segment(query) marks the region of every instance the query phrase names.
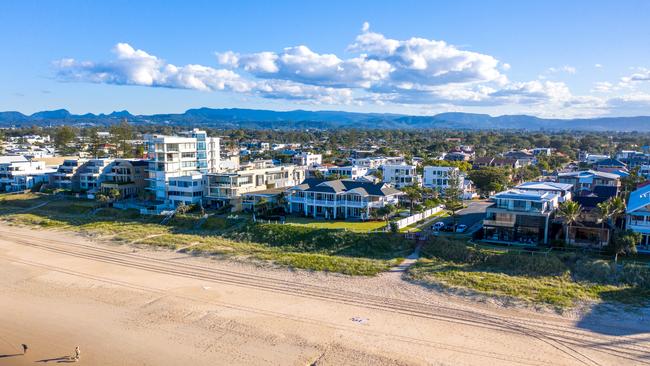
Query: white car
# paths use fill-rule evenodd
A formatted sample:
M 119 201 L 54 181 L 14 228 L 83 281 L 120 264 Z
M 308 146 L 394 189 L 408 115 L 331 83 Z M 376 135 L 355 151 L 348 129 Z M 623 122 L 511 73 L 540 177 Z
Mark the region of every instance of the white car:
M 439 230 L 445 226 L 445 223 L 441 221 L 439 221 L 435 223 L 431 226 L 432 230 L 437 231 Z
M 467 229 L 467 225 L 463 224 L 458 224 L 456 228 L 456 232 L 461 233 L 466 231 Z

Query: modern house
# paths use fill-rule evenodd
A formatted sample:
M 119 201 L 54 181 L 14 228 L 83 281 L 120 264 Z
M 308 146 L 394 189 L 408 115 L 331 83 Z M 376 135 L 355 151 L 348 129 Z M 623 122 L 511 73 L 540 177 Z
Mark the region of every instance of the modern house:
M 650 253 L 650 184 L 647 184 L 630 193 L 627 205 L 626 218 L 626 227 L 629 229 L 639 233 L 642 235 L 642 240 L 637 246 L 637 250 L 640 252 Z
M 512 189 L 495 194 L 492 198 L 495 203 L 486 209 L 486 217 L 483 222 L 484 240 L 489 241 L 534 244 L 549 244 L 549 225 L 559 205 L 559 196 L 553 193 Z
M 297 154 L 292 157 L 292 163 L 299 166 L 316 166 L 322 164 L 322 154 L 314 154 L 307 152 L 302 152 L 304 153 Z
M 204 189 L 203 174 L 195 171 L 183 176 L 170 177 L 168 181 L 168 191 L 167 193 L 169 202 L 175 207 L 182 203 L 186 205 L 197 204 L 201 203 L 204 195 Z
M 373 217 L 373 211 L 390 204 L 396 205 L 402 192 L 384 183 L 377 183 L 349 180 L 340 180 L 326 181 L 309 179 L 294 187 L 290 188 L 287 192 L 287 197 L 290 213 L 296 213 L 314 217 L 323 217 L 327 219 L 360 219 L 365 220 Z
M 573 185 L 566 183 L 561 183 L 544 181 L 540 182 L 535 181 L 531 182 L 525 182 L 515 187 L 516 189 L 529 192 L 542 193 L 551 193 L 555 194 L 559 196 L 559 202 L 570 201 L 572 197 L 572 191 Z
M 113 162 L 109 168 L 108 172 L 104 173 L 104 178 L 101 183 L 101 191 L 107 193 L 113 189 L 117 189 L 120 195 L 119 199 L 136 198 L 142 195 L 146 184 L 145 179 L 147 175 L 148 160 L 134 160 L 118 159 Z
M 442 194 L 450 187 L 450 182 L 455 180 L 457 184 L 457 189 L 463 190 L 463 185 L 465 177 L 461 176 L 460 170 L 456 167 L 434 166 L 424 166 L 424 174 L 423 185 L 424 187 L 433 189 Z
M 55 170 L 46 167 L 44 162 L 27 160 L 24 156 L 0 156 L 0 192 L 12 192 L 21 191 L 33 188 L 35 185 L 48 182 L 48 178 L 47 174 L 55 172 Z
M 390 184 L 397 188 L 401 188 L 416 185 L 420 185 L 421 181 L 421 177 L 417 174 L 415 165 L 410 165 L 402 164 L 400 165 L 383 165 L 381 169 L 383 173 L 383 182 Z
M 329 166 L 325 172 L 325 177 L 337 176 L 340 178 L 356 180 L 368 174 L 369 170 L 368 168 L 359 166 L 341 166 L 343 167 L 335 166 Z
M 618 195 L 621 185 L 620 176 L 616 174 L 591 170 L 573 172 L 559 173 L 556 179 L 558 183 L 572 184 L 573 199 L 586 208 L 593 208 L 599 203 L 605 201 L 610 198 Z
M 275 165 L 270 161 L 258 161 L 241 166 L 239 170 L 226 172 L 215 173 L 211 173 L 206 176 L 206 194 L 205 198 L 206 204 L 213 206 L 220 207 L 226 204 L 233 206 L 233 210 L 237 211 L 242 209 L 242 195 L 274 188 L 291 187 L 297 185 L 305 179 L 305 168 L 292 165 Z
M 619 160 L 610 158 L 606 159 L 603 159 L 592 165 L 595 170 L 600 172 L 615 173 L 619 171 L 627 171 L 627 165 Z

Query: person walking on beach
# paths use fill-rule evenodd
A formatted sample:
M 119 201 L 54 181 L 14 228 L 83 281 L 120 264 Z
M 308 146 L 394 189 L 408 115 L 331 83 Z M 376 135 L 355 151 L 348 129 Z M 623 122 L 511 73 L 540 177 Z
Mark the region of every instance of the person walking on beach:
M 75 362 L 79 360 L 80 356 L 80 350 L 79 346 L 76 346 L 75 350 L 75 354 L 74 358 Z
M 23 351 L 23 355 L 26 354 L 27 350 L 28 350 L 28 346 L 25 344 L 21 344 Z

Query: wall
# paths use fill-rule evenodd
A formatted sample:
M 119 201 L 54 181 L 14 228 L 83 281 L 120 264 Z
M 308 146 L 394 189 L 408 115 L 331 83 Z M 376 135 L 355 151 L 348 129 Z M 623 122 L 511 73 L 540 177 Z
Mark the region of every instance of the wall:
M 394 222 L 400 230 L 401 229 L 412 224 L 422 220 L 431 216 L 443 210 L 443 206 L 436 206 L 438 207 L 430 208 L 423 212 L 415 214 Z

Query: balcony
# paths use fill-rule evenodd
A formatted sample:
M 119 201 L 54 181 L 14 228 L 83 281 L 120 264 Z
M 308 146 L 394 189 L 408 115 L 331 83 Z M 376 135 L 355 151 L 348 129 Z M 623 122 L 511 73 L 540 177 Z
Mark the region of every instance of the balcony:
M 483 221 L 483 225 L 486 226 L 509 227 L 514 227 L 515 224 L 515 220 L 494 220 L 484 219 Z

